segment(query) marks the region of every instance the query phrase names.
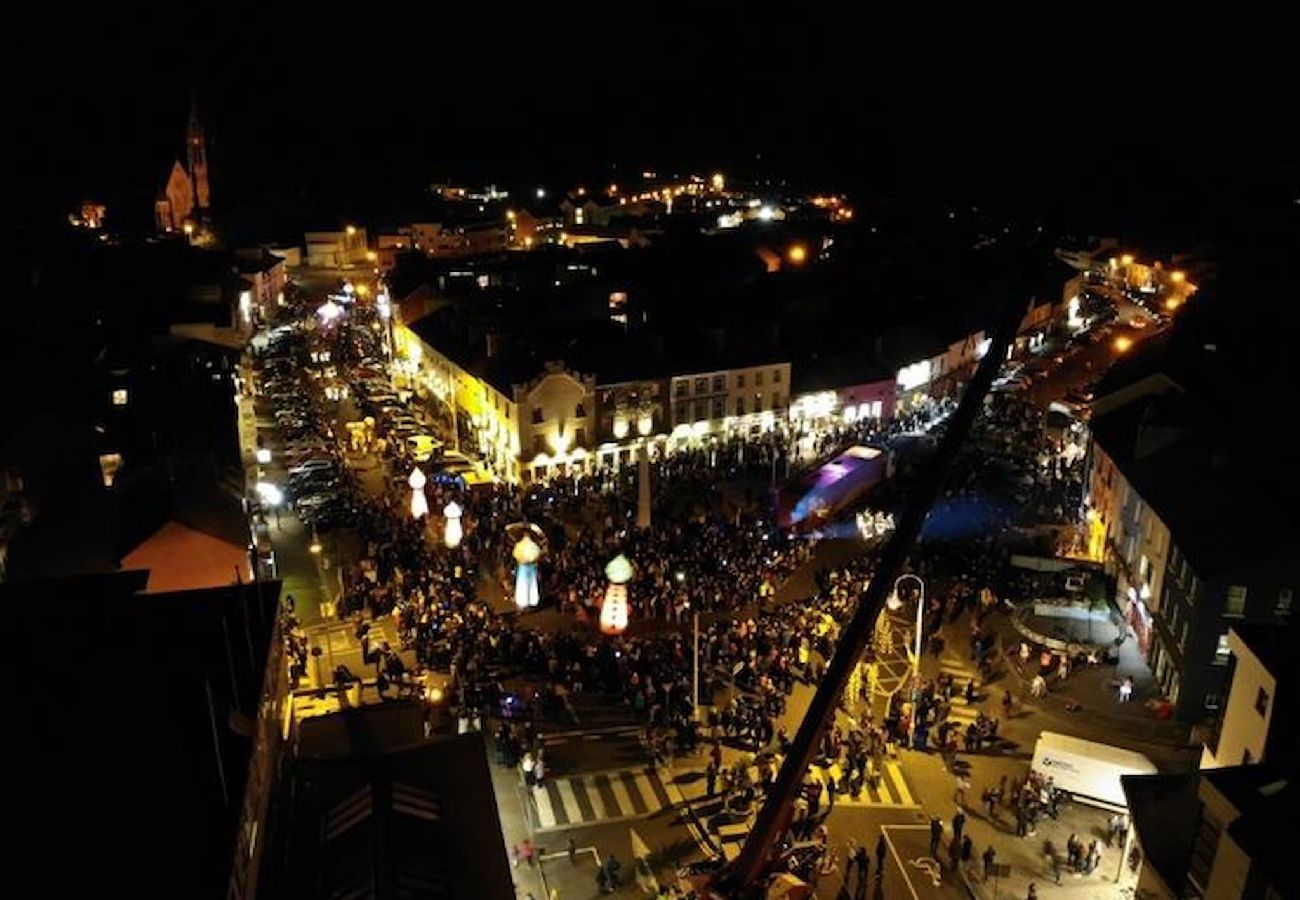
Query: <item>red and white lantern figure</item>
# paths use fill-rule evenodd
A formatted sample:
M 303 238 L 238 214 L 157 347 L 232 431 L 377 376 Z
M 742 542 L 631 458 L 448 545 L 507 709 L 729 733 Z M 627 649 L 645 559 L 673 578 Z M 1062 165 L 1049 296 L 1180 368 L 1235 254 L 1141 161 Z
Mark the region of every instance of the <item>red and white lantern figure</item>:
M 606 566 L 605 572 L 609 582 L 600 614 L 600 628 L 603 633 L 614 635 L 620 634 L 627 628 L 629 613 L 628 599 L 626 584 L 632 580 L 634 573 L 633 566 L 625 556 L 620 554 Z
M 418 520 L 426 516 L 429 511 L 428 503 L 424 493 L 424 488 L 427 482 L 425 474 L 417 467 L 411 473 L 408 479 L 408 483 L 412 490 L 411 503 L 411 513 L 413 518 Z
M 458 547 L 463 537 L 463 529 L 461 524 L 462 508 L 453 501 L 447 504 L 443 511 L 445 519 L 444 540 L 445 545 L 449 550 Z
M 541 554 L 541 547 L 526 533 L 516 544 L 512 552 L 513 557 L 517 563 L 515 597 L 517 607 L 521 610 L 537 607 L 540 601 L 537 570 L 537 563 Z

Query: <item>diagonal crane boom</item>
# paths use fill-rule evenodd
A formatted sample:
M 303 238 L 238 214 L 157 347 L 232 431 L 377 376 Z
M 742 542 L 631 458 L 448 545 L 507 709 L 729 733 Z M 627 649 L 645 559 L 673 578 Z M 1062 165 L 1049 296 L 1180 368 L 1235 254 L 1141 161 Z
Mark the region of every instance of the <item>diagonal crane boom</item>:
M 774 848 L 787 832 L 797 794 L 852 669 L 864 651 L 888 591 L 920 531 L 922 525 L 984 401 L 1023 315 L 1024 303 L 1033 287 L 1026 272 L 1012 282 L 1006 310 L 993 329 L 990 346 L 966 389 L 959 406 L 949 419 L 938 447 L 884 547 L 877 570 L 845 630 L 797 732 L 775 782 L 737 859 L 719 873 L 718 887 L 730 896 L 756 885 L 771 864 Z

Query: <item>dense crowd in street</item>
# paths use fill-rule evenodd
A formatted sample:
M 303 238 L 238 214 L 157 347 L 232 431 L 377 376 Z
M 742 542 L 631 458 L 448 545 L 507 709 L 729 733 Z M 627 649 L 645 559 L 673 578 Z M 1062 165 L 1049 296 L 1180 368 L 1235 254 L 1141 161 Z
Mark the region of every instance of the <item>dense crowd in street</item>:
M 320 427 L 339 474 L 329 487 L 338 494 L 362 549 L 344 568 L 338 615 L 351 618 L 380 688 L 413 684 L 398 650 L 412 650 L 417 668 L 449 673 L 448 702 L 462 721 L 495 720 L 493 744 L 499 763 L 517 767 L 528 784 L 542 784 L 551 774 L 537 722 L 585 691 L 616 699 L 636 714 L 658 765 L 705 746 L 707 792 L 735 815 L 748 815 L 770 790 L 791 740 L 781 719 L 796 682 L 817 683 L 875 568 L 872 548 L 840 568 L 815 568 L 813 596 L 799 603 L 767 604 L 796 569 L 810 562 L 816 542 L 787 537 L 769 519 L 767 494 L 754 487 L 789 466 L 800 442 L 798 432 L 723 441 L 653 459 L 651 527 L 636 528 L 637 467 L 564 475 L 529 485 L 482 484 L 469 488 L 460 479 L 432 477 L 424 490 L 432 515 L 413 519 L 406 477 L 417 463 L 403 440 L 378 440 L 343 448 L 329 424 L 338 413 L 304 377 L 303 421 Z M 956 725 L 951 714 L 957 697 L 972 705 L 988 699 L 1000 657 L 991 626 L 1004 598 L 1030 597 L 1032 578 L 1007 565 L 1017 527 L 1065 518 L 1077 501 L 1082 468 L 1069 428 L 1054 428 L 1024 399 L 998 393 L 991 397 L 938 502 L 908 566 L 928 583 L 923 631 L 928 653 L 942 655 L 944 622 L 969 621 L 969 646 L 957 650 L 973 662 L 979 678 L 940 677 L 901 684 L 878 713 L 870 701 L 871 684 L 854 683 L 841 699 L 841 714 L 825 733 L 795 810 L 791 838 L 825 845 L 824 818 L 839 799 L 854 798 L 881 780 L 886 760 L 903 747 L 940 752 L 952 771 L 955 753 L 1000 749 L 999 727 L 1023 700 L 1001 689 L 1001 718 L 983 708 L 969 724 Z M 514 566 L 507 523 L 533 523 L 545 538 L 539 570 L 542 604 L 560 611 L 564 627 L 534 628 L 527 617 L 494 611 L 483 585 L 495 581 L 506 598 L 512 593 Z M 951 401 L 929 405 L 884 427 L 862 421 L 815 432 L 815 457 L 849 441 L 888 445 L 904 433 L 928 430 L 953 410 Z M 979 794 L 991 822 L 1003 807 L 1015 817 L 1017 835 L 1030 836 L 1041 816 L 1056 816 L 1057 796 L 1050 782 L 1006 783 Z M 594 628 L 606 589 L 605 564 L 620 552 L 632 560 L 637 574 L 630 590 L 635 623 L 629 634 L 603 635 Z M 1054 866 L 1088 874 L 1100 863 L 1100 848 L 1072 840 L 1063 859 L 1048 847 Z M 451 501 L 460 506 L 463 534 L 454 549 L 443 546 L 440 511 Z M 691 624 L 694 613 L 703 615 L 699 636 L 700 693 L 711 715 L 697 720 Z M 392 647 L 370 640 L 370 620 L 391 614 L 403 646 Z M 907 484 L 907 468 L 871 502 L 896 511 Z M 346 460 L 367 456 L 386 473 L 378 492 Z M 293 628 L 288 645 L 296 675 L 307 673 L 307 642 Z M 733 764 L 722 766 L 722 744 L 745 751 Z M 953 841 L 954 854 L 970 862 L 969 836 Z M 958 775 L 957 802 L 966 806 L 969 781 Z M 719 688 L 730 685 L 726 704 L 711 706 Z M 893 638 L 895 650 L 912 642 L 906 632 Z M 333 672 L 336 684 L 358 675 Z

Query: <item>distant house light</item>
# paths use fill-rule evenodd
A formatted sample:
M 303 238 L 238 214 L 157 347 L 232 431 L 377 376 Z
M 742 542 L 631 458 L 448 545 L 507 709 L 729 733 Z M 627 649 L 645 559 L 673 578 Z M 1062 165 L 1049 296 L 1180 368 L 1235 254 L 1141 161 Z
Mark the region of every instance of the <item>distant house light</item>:
M 127 388 L 118 388 L 112 390 L 111 396 L 112 404 L 119 407 L 128 405 L 129 396 Z

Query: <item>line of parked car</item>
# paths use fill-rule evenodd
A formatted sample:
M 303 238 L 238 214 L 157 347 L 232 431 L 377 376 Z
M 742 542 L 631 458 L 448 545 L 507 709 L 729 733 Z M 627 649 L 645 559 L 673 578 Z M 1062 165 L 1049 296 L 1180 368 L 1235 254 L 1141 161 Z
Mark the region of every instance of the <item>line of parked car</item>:
M 306 526 L 324 534 L 337 527 L 350 527 L 356 523 L 357 511 L 351 503 L 344 482 L 349 476 L 333 441 L 328 438 L 325 418 L 317 406 L 316 393 L 306 373 L 308 351 L 306 335 L 300 329 L 284 326 L 269 334 L 267 349 L 258 359 L 261 394 L 273 403 L 276 426 L 283 443 L 281 454 L 287 473 L 283 496 Z

